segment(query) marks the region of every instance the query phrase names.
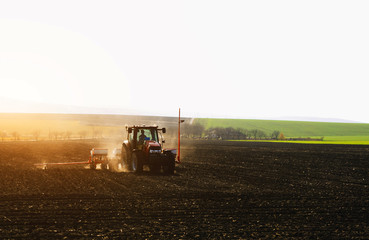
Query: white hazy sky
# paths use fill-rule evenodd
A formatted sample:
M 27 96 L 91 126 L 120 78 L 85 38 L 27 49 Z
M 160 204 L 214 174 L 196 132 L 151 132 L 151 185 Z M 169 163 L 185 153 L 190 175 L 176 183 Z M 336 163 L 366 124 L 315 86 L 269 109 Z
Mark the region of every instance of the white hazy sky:
M 369 118 L 367 94 L 369 90 L 369 1 L 310 1 L 262 1 L 218 1 L 214 0 L 176 1 L 80 1 L 0 0 L 0 98 L 31 102 L 105 108 L 133 109 L 142 113 L 175 116 L 180 106 L 185 115 L 192 117 L 258 118 L 277 118 L 285 116 L 335 118 L 347 119 L 369 123 Z

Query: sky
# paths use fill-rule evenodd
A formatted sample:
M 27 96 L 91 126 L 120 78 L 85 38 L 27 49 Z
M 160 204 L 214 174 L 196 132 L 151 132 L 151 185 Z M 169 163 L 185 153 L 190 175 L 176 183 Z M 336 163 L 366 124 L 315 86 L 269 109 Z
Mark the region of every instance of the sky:
M 289 117 L 343 119 L 369 123 L 367 100 L 369 73 L 369 1 L 295 1 L 230 1 L 204 0 L 188 1 L 83 1 L 79 0 L 49 1 L 15 1 L 0 0 L 0 111 L 18 110 L 18 105 L 12 105 L 12 100 L 22 103 L 74 106 L 89 109 L 113 109 L 123 114 L 132 112 L 147 115 L 177 116 L 179 106 L 183 115 L 189 117 L 240 118 L 247 119 L 279 119 Z M 28 109 L 19 111 L 39 111 L 32 104 Z

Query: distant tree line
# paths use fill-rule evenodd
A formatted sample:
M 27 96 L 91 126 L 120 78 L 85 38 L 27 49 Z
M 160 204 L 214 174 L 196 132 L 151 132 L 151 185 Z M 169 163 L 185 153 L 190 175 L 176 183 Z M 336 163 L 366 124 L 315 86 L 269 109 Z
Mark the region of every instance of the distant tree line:
M 60 140 L 83 139 L 87 139 L 85 138 L 94 139 L 100 139 L 106 136 L 116 135 L 117 133 L 112 131 L 109 133 L 104 134 L 103 128 L 97 128 L 93 127 L 91 131 L 83 130 L 76 132 L 78 133 L 73 134 L 73 132 L 68 130 L 63 131 L 49 130 L 47 136 L 44 131 L 42 136 L 42 132 L 40 129 L 36 129 L 30 132 L 25 133 L 21 133 L 17 131 L 8 132 L 4 130 L 0 130 L 0 141 L 15 141 L 26 140 L 30 141 L 49 140 Z
M 263 139 L 280 139 L 285 137 L 280 131 L 276 130 L 271 133 L 266 133 L 265 131 L 258 129 L 247 129 L 227 127 L 228 128 L 218 127 L 206 129 L 202 124 L 196 123 L 194 124 L 185 124 L 181 125 L 181 133 L 182 137 L 189 138 L 198 138 L 213 139 L 232 140 Z
M 202 125 L 198 123 L 194 123 L 196 124 L 182 124 L 181 127 L 181 135 L 185 137 L 192 138 L 200 138 L 202 137 L 205 130 L 205 127 Z
M 218 127 L 216 128 L 211 128 L 207 129 L 204 133 L 204 137 L 208 139 L 212 139 L 233 140 L 242 140 L 255 139 L 253 140 L 260 139 L 279 139 L 280 135 L 281 135 L 280 131 L 275 130 L 270 134 L 269 134 L 262 130 L 258 129 L 246 129 L 236 128 L 236 129 L 231 127 L 225 128 Z

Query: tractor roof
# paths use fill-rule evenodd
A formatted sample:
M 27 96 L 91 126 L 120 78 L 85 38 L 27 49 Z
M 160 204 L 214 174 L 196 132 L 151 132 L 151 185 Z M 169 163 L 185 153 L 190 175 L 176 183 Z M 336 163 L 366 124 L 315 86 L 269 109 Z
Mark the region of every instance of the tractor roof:
M 158 128 L 158 126 L 156 125 L 128 125 L 126 126 L 127 130 L 129 128 Z

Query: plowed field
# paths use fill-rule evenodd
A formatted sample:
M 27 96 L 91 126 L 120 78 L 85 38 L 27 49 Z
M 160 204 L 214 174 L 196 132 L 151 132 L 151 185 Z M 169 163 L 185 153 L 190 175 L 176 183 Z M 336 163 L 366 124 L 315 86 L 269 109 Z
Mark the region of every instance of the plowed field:
M 102 170 L 90 170 L 80 166 L 55 166 L 42 171 L 32 164 L 40 162 L 86 161 L 93 144 L 86 142 L 62 142 L 0 142 L 0 235 L 2 239 L 122 239 L 130 238 L 179 239 L 267 239 L 271 238 L 292 239 L 318 238 L 323 239 L 366 239 L 369 235 L 369 146 L 318 145 L 208 141 L 184 142 L 182 164 L 176 166 L 176 175 L 119 173 Z

